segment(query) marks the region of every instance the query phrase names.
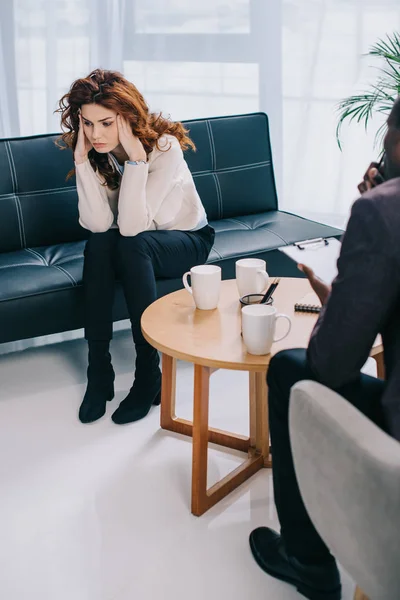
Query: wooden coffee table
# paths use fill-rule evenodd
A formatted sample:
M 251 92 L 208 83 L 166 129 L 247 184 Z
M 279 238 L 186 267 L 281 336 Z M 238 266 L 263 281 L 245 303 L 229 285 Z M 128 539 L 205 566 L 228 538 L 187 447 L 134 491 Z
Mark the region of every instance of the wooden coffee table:
M 284 349 L 307 346 L 317 314 L 294 313 L 294 304 L 311 290 L 307 279 L 282 278 L 274 296 L 274 307 L 292 318 L 292 330 L 285 339 L 273 345 L 271 355 L 255 356 L 247 353 L 241 337 L 241 321 L 239 297 L 234 279 L 222 282 L 221 295 L 218 308 L 211 311 L 197 310 L 190 295 L 183 289 L 158 299 L 143 314 L 141 323 L 144 336 L 149 343 L 163 353 L 162 372 L 161 428 L 193 437 L 192 486 L 192 514 L 200 516 L 260 469 L 271 466 L 266 375 L 271 356 Z M 248 437 L 209 427 L 209 382 L 211 374 L 220 369 L 249 371 L 249 391 L 250 433 Z M 207 490 L 207 459 L 209 442 L 244 452 L 248 455 L 244 463 Z M 194 363 L 194 401 L 193 422 L 176 417 L 175 411 L 176 359 Z M 378 361 L 378 374 L 383 374 L 382 347 L 378 339 L 371 353 Z

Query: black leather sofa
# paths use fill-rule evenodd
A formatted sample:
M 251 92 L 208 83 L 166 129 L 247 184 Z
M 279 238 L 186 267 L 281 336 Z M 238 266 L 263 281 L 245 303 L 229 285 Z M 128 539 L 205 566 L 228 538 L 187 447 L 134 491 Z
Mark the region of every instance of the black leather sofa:
M 54 143 L 57 135 L 34 136 L 0 140 L 0 343 L 75 329 L 83 327 L 82 294 L 83 251 L 88 233 L 78 223 L 77 196 L 74 178 L 66 182 L 66 176 L 73 164 L 70 150 L 61 151 Z M 190 121 L 186 124 L 197 147 L 197 152 L 187 152 L 187 160 L 210 221 L 216 232 L 216 241 L 208 261 L 220 265 L 225 279 L 234 277 L 234 262 L 241 257 L 263 257 L 267 262 L 267 270 L 272 275 L 300 276 L 296 266 L 276 248 L 304 239 L 322 236 L 340 236 L 342 231 L 278 210 L 277 198 L 269 138 L 268 119 L 264 113 Z M 121 287 L 117 287 L 114 310 L 114 320 L 128 318 Z M 159 296 L 180 288 L 181 280 L 160 279 L 158 283 Z

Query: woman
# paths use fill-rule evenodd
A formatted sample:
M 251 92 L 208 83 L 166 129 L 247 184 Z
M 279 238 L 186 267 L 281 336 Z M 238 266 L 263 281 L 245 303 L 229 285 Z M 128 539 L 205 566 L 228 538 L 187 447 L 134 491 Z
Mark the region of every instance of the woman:
M 114 397 L 114 375 L 109 348 L 112 332 L 112 310 L 116 277 L 121 280 L 130 318 L 136 357 L 134 381 L 129 393 L 112 416 L 114 422 L 120 424 L 136 421 L 146 416 L 153 404 L 160 404 L 161 375 L 157 351 L 148 344 L 142 335 L 140 321 L 142 313 L 156 298 L 156 277 L 179 278 L 194 265 L 206 262 L 214 240 L 214 230 L 208 225 L 206 214 L 183 156 L 183 150 L 195 147 L 182 124 L 172 122 L 150 112 L 141 93 L 118 72 L 97 69 L 87 77 L 75 81 L 59 103 L 64 143 L 73 149 L 76 175 L 80 224 L 91 232 L 85 248 L 83 278 L 85 313 L 85 335 L 89 348 L 88 385 L 78 416 L 83 423 L 93 422 L 104 415 L 106 402 Z

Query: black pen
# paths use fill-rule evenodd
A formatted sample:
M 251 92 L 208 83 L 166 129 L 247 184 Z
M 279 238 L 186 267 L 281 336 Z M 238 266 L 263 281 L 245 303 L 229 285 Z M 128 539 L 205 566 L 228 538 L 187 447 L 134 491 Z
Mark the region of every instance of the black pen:
M 279 278 L 273 282 L 269 287 L 261 301 L 260 304 L 264 304 L 264 303 L 268 302 L 274 292 L 280 281 L 280 278 Z

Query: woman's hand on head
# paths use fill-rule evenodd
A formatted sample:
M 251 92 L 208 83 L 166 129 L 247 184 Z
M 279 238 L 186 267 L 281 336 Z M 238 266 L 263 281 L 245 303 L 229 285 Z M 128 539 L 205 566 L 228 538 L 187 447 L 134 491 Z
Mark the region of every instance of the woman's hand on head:
M 129 122 L 120 115 L 117 115 L 117 123 L 119 140 L 128 157 L 130 161 L 148 160 L 143 145 L 138 137 L 134 135 Z
M 88 153 L 93 147 L 91 143 L 84 132 L 84 128 L 81 113 L 79 110 L 79 121 L 78 138 L 74 153 L 74 159 L 76 164 L 80 164 L 84 162 L 88 159 Z

